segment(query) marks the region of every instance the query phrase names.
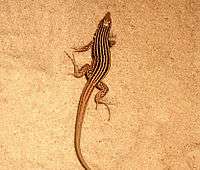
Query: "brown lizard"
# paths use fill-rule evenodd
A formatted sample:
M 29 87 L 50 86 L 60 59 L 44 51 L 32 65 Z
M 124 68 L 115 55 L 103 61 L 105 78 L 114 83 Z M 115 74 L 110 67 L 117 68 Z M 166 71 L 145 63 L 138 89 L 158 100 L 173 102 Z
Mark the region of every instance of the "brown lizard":
M 100 91 L 95 95 L 96 109 L 98 104 L 104 104 L 107 108 L 109 112 L 109 120 L 110 118 L 110 111 L 108 106 L 102 99 L 106 94 L 109 90 L 106 84 L 102 82 L 102 80 L 108 72 L 111 64 L 111 58 L 110 47 L 115 44 L 116 41 L 109 39 L 113 37 L 110 33 L 112 21 L 111 20 L 111 16 L 110 12 L 107 12 L 103 19 L 99 23 L 95 33 L 91 42 L 84 46 L 80 48 L 74 48 L 75 52 L 83 52 L 89 50 L 91 47 L 91 54 L 92 60 L 91 64 L 85 64 L 79 69 L 75 61 L 74 54 L 72 58 L 67 52 L 65 52 L 67 56 L 71 59 L 74 66 L 74 77 L 79 78 L 85 76 L 87 80 L 80 97 L 77 113 L 75 128 L 75 136 L 74 141 L 76 153 L 79 160 L 82 166 L 87 170 L 91 169 L 85 161 L 81 152 L 80 145 L 81 131 L 85 113 L 86 108 L 89 99 L 95 87 Z

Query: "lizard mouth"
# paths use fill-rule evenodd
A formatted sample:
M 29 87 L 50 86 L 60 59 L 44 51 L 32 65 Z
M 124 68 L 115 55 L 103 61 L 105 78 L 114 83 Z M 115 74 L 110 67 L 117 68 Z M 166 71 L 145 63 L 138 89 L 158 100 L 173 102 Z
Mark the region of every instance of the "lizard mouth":
M 111 16 L 110 12 L 107 12 L 104 18 L 104 19 L 109 20 L 111 20 Z

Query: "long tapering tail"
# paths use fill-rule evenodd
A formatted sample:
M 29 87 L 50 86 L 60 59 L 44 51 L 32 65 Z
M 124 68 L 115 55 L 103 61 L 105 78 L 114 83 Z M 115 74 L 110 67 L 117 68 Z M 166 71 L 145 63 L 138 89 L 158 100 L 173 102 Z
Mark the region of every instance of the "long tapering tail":
M 91 169 L 86 162 L 83 157 L 81 150 L 80 143 L 82 127 L 83 122 L 86 108 L 87 106 L 88 101 L 94 88 L 94 84 L 92 82 L 88 81 L 85 86 L 81 95 L 78 108 L 76 120 L 75 129 L 75 133 L 74 140 L 75 150 L 78 158 L 82 166 L 87 170 L 91 170 Z

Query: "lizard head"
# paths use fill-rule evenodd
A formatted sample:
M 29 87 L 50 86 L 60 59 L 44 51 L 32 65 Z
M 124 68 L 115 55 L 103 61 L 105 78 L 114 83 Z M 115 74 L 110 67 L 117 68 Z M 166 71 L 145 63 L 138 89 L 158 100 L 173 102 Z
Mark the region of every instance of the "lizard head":
M 111 27 L 112 19 L 111 21 L 111 16 L 110 12 L 107 12 L 103 19 L 102 18 L 101 22 L 104 28 L 105 27 Z

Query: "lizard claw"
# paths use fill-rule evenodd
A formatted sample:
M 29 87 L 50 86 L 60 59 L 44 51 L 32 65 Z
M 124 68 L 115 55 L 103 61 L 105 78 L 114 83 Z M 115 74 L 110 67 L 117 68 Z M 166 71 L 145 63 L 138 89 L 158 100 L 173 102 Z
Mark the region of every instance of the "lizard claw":
M 110 109 L 107 103 L 106 103 L 102 101 L 98 101 L 100 102 L 96 102 L 96 108 L 95 108 L 97 111 L 98 104 L 102 104 L 105 105 L 108 111 L 109 117 L 108 116 L 108 121 L 110 121 L 111 116 Z
M 65 51 L 64 51 L 67 56 L 72 62 L 74 66 L 77 66 L 77 63 L 76 65 L 74 54 L 72 52 L 72 57 Z

